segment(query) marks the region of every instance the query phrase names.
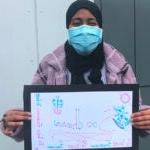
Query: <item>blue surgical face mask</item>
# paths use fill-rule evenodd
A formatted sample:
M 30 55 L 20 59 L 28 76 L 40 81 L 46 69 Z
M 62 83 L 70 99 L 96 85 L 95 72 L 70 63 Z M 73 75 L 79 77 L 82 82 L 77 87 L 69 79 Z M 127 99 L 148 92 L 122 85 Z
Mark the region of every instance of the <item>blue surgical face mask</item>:
M 102 41 L 102 36 L 103 30 L 97 26 L 81 25 L 83 26 L 73 27 L 72 27 L 68 29 L 68 33 L 69 39 L 68 40 L 70 45 L 72 45 L 74 49 L 75 49 L 77 53 L 83 56 L 89 55 L 91 53 L 95 50 L 99 43 L 100 44 Z

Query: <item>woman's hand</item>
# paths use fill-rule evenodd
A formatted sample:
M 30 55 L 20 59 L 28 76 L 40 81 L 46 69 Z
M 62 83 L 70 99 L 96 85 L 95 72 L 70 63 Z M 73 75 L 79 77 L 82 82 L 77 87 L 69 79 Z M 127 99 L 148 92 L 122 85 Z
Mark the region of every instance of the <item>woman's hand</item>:
M 4 126 L 4 131 L 3 129 L 4 134 L 9 135 L 7 136 L 11 136 L 16 130 L 18 128 L 23 126 L 23 122 L 26 120 L 31 120 L 31 113 L 29 112 L 25 112 L 21 110 L 13 109 L 14 110 L 10 110 L 6 112 L 3 116 L 3 119 L 2 119 Z
M 132 122 L 134 127 L 138 129 L 146 129 L 146 130 L 150 129 L 150 109 L 145 109 L 147 110 L 142 110 L 139 112 L 133 113 L 131 117 Z

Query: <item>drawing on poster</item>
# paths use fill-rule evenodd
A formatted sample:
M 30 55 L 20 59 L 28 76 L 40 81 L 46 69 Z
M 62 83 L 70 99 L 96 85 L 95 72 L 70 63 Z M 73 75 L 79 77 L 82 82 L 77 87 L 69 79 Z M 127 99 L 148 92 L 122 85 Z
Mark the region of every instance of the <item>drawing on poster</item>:
M 31 103 L 32 121 L 31 125 L 32 145 L 32 150 L 36 150 L 65 149 L 72 149 L 105 148 L 130 147 L 132 147 L 132 126 L 130 121 L 130 117 L 132 113 L 132 91 L 117 91 L 107 92 L 101 92 L 67 92 L 53 93 L 31 93 Z

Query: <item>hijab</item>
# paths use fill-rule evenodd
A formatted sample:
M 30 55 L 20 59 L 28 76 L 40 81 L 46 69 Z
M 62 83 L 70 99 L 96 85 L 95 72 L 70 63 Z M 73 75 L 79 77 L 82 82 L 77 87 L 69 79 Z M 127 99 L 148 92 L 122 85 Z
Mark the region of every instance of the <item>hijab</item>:
M 84 77 L 84 74 L 89 71 L 90 73 L 89 77 L 88 78 L 92 84 L 103 84 L 102 80 L 101 79 L 101 70 L 103 66 L 104 62 L 104 57 L 103 44 L 103 40 L 92 53 L 86 56 L 83 56 L 79 55 L 69 43 L 70 42 L 66 41 L 65 46 L 66 62 L 66 66 L 71 73 L 71 84 L 87 84 Z M 101 12 L 96 4 L 88 0 L 77 0 L 71 4 L 66 13 L 66 28 L 68 29 L 72 18 L 78 10 L 82 9 L 83 8 L 89 10 L 95 17 L 100 27 L 102 28 L 102 17 Z

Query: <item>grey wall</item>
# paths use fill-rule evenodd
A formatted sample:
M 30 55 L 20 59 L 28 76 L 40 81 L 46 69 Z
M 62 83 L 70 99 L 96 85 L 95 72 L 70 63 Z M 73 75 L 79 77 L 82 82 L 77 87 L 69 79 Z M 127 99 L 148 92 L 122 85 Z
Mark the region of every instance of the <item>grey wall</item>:
M 150 24 L 150 20 L 148 15 L 150 14 L 150 1 L 148 0 L 95 0 L 95 1 L 99 6 L 102 10 L 103 16 L 103 24 L 105 41 L 111 44 L 122 52 L 128 60 L 134 69 L 135 72 L 139 83 L 140 83 L 140 85 L 143 101 L 146 104 L 150 104 L 150 71 L 149 67 L 150 61 L 149 57 L 150 55 L 150 41 L 149 43 L 150 35 L 150 29 L 149 31 Z M 149 150 L 150 145 L 149 140 L 150 142 L 150 137 L 146 137 L 148 138 L 140 138 L 140 150 Z
M 66 39 L 65 17 L 65 13 L 68 7 L 74 0 L 12 0 L 0 0 L 0 119 L 6 110 L 14 108 L 22 108 L 22 93 L 24 84 L 30 84 L 34 73 L 36 70 L 39 62 L 43 56 L 50 52 L 59 45 L 63 43 Z M 5 136 L 0 132 L 0 150 L 24 150 L 23 143 L 24 142 L 18 143 L 11 139 Z

